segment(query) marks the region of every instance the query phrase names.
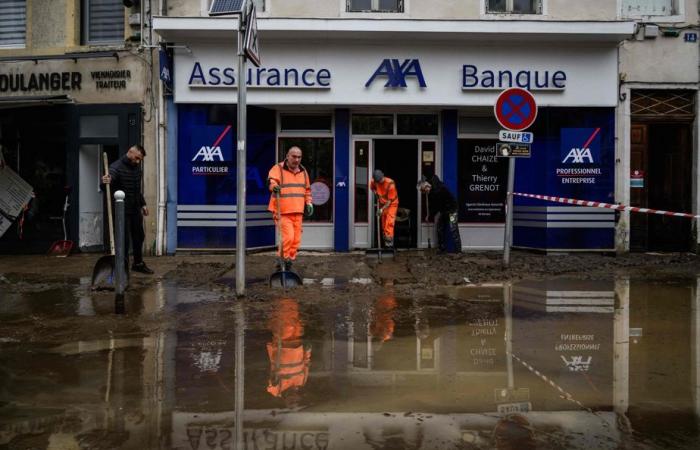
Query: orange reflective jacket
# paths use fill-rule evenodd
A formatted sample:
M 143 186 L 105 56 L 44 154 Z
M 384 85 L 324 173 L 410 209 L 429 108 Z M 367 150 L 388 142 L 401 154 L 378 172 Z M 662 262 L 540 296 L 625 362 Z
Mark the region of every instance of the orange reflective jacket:
M 284 161 L 277 164 L 270 169 L 268 176 L 268 183 L 270 192 L 275 186 L 280 185 L 280 202 L 281 214 L 300 213 L 304 213 L 304 207 L 312 202 L 309 178 L 306 170 L 302 165 L 296 173 L 292 172 Z M 277 212 L 276 198 L 274 194 L 270 198 L 268 209 L 271 212 Z
M 398 196 L 394 181 L 388 177 L 384 177 L 383 181 L 380 183 L 375 183 L 373 179 L 370 182 L 370 189 L 378 194 L 380 207 L 384 207 L 384 205 L 389 204 L 391 206 L 398 206 Z

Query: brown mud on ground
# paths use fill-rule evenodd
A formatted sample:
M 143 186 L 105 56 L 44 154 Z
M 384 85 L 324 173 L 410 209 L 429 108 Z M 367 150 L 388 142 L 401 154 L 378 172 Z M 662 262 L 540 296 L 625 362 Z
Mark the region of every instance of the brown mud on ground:
M 631 254 L 620 256 L 589 254 L 550 256 L 516 251 L 512 255 L 511 269 L 503 269 L 501 252 L 466 253 L 459 255 L 439 255 L 429 251 L 407 251 L 398 253 L 395 259 L 384 258 L 381 263 L 358 252 L 346 254 L 303 252 L 294 267 L 305 279 L 306 285 L 286 292 L 268 287 L 268 278 L 274 268 L 275 258 L 272 253 L 248 255 L 247 260 L 247 296 L 243 302 L 235 301 L 235 255 L 180 255 L 173 257 L 148 258 L 147 263 L 156 271 L 153 277 L 132 272 L 130 287 L 126 296 L 125 315 L 114 314 L 114 294 L 110 292 L 93 292 L 89 285 L 92 268 L 98 257 L 94 255 L 76 255 L 65 258 L 29 256 L 0 256 L 0 339 L 30 342 L 67 341 L 103 336 L 108 330 L 120 333 L 148 333 L 176 328 L 198 330 L 203 333 L 233 327 L 233 308 L 239 304 L 265 317 L 273 300 L 287 296 L 318 308 L 332 310 L 335 304 L 351 298 L 361 301 L 372 299 L 389 289 L 397 296 L 425 300 L 452 301 L 449 290 L 461 286 L 561 277 L 577 279 L 609 279 L 620 276 L 647 279 L 675 277 L 694 277 L 700 274 L 700 263 L 694 254 Z

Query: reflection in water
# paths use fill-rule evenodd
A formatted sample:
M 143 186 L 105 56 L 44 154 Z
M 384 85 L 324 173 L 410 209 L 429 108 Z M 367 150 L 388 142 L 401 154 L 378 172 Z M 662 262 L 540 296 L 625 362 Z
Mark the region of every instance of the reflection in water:
M 396 297 L 390 289 L 374 300 L 347 296 L 324 304 L 286 297 L 261 306 L 240 304 L 209 316 L 205 331 L 191 325 L 190 318 L 208 307 L 193 298 L 209 299 L 206 294 L 164 284 L 140 294 L 138 310 L 147 315 L 168 309 L 178 319 L 175 326 L 137 334 L 106 333 L 99 339 L 54 345 L 0 341 L 0 448 L 75 448 L 278 449 L 291 448 L 408 449 L 651 448 L 694 448 L 698 440 L 699 374 L 698 292 L 695 281 L 579 281 L 559 280 L 461 288 L 446 298 L 411 299 Z M 82 293 L 77 300 L 66 293 L 46 313 L 50 317 L 67 308 L 59 302 L 71 297 L 76 315 L 104 314 L 105 307 Z M 19 310 L 36 314 L 35 307 L 14 297 L 9 315 Z
M 275 397 L 283 398 L 288 408 L 294 408 L 300 404 L 300 390 L 307 382 L 311 360 L 311 345 L 303 341 L 304 333 L 304 327 L 300 317 L 298 301 L 288 298 L 283 298 L 275 301 L 268 326 L 272 334 L 272 340 L 266 346 L 270 364 L 270 373 L 267 391 Z

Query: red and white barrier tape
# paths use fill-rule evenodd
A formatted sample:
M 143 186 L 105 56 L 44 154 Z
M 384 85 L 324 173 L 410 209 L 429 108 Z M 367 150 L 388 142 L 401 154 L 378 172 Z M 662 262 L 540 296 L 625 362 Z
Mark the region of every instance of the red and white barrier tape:
M 572 204 L 582 206 L 596 207 L 624 211 L 629 211 L 650 214 L 678 217 L 682 217 L 694 219 L 700 218 L 700 215 L 695 215 L 684 213 L 674 212 L 645 208 L 627 206 L 620 204 L 612 204 L 600 202 L 580 200 L 568 198 L 542 195 L 519 193 L 514 193 L 511 195 L 529 198 L 544 200 L 561 203 Z

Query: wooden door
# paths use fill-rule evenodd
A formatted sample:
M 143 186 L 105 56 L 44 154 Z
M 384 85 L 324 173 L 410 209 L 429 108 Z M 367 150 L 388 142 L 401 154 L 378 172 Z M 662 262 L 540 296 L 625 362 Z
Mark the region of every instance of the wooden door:
M 636 188 L 632 182 L 633 187 L 630 188 L 630 200 L 631 206 L 642 207 L 648 207 L 648 125 L 644 124 L 632 124 L 631 129 L 631 151 L 630 168 L 633 175 L 636 171 L 642 176 L 641 183 L 638 183 Z M 630 251 L 647 251 L 648 245 L 648 216 L 644 214 L 631 213 L 630 220 Z

